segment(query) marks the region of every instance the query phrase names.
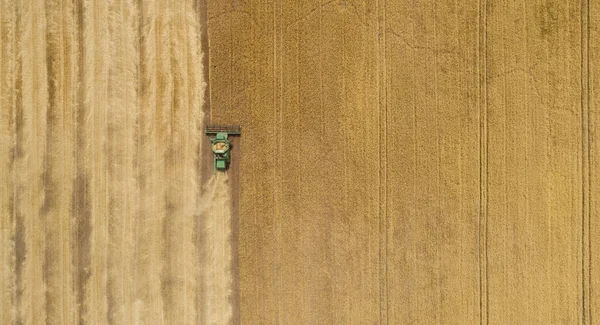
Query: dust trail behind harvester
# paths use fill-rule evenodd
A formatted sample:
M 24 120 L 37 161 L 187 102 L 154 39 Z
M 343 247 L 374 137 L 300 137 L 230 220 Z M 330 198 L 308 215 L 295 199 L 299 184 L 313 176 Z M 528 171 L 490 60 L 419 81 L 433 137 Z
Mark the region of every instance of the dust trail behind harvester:
M 231 222 L 232 216 L 228 178 L 227 173 L 219 173 L 210 178 L 205 186 L 201 199 L 201 208 L 200 215 L 205 224 L 204 233 L 205 232 L 203 262 L 204 267 L 205 289 L 204 295 L 205 307 L 204 324 L 229 324 L 232 317 L 232 305 L 231 301 L 232 289 L 232 271 Z

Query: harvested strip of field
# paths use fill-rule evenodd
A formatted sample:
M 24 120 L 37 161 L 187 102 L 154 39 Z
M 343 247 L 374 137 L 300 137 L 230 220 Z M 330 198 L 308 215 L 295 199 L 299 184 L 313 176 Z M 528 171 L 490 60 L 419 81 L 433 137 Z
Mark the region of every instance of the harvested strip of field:
M 232 317 L 231 294 L 231 249 L 227 224 L 230 211 L 226 177 L 215 177 L 204 192 L 216 202 L 201 202 L 201 177 L 204 135 L 202 106 L 205 87 L 200 37 L 202 29 L 196 1 L 76 0 L 0 0 L 0 324 L 168 324 L 219 323 Z M 209 244 L 222 249 L 213 253 L 202 246 Z M 204 224 L 204 218 L 217 225 Z
M 202 196 L 200 217 L 205 223 L 203 266 L 206 283 L 204 296 L 207 309 L 203 324 L 228 324 L 232 317 L 232 306 L 231 302 L 232 290 L 232 275 L 231 220 L 232 216 L 231 211 L 230 193 L 227 174 L 219 173 L 209 180 Z

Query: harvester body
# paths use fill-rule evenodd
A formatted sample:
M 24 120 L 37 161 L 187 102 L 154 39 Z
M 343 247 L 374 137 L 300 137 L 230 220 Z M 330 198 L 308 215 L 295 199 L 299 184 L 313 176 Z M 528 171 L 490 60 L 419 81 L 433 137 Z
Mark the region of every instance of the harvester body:
M 241 133 L 239 126 L 208 126 L 206 129 L 206 135 L 215 135 L 214 137 L 210 137 L 211 144 L 211 148 L 213 152 L 214 160 L 214 173 L 216 174 L 217 170 L 226 170 L 230 162 L 230 152 L 231 146 L 229 138 L 229 135 L 240 135 Z

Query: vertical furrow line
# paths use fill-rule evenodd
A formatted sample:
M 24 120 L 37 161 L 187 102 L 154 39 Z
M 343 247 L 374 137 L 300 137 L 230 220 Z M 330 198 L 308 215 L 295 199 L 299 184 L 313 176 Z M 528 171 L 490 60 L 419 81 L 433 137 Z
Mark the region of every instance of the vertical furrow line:
M 158 204 L 155 211 L 156 224 L 155 224 L 156 238 L 160 238 L 155 249 L 157 256 L 157 275 L 159 279 L 161 314 L 162 322 L 166 324 L 170 323 L 170 308 L 173 304 L 169 291 L 170 284 L 169 267 L 172 257 L 169 251 L 173 248 L 169 236 L 171 218 L 176 218 L 176 208 L 169 194 L 173 175 L 172 171 L 175 160 L 173 141 L 174 137 L 173 118 L 173 99 L 172 53 L 171 34 L 173 15 L 173 0 L 157 1 L 158 9 L 156 13 L 157 23 L 157 68 L 156 72 L 157 84 L 157 96 L 156 117 L 154 124 L 156 129 L 155 136 L 156 146 L 155 153 L 155 169 L 156 183 L 154 189 L 155 200 Z
M 141 279 L 139 275 L 140 245 L 139 240 L 141 233 L 141 221 L 142 211 L 141 207 L 142 199 L 141 169 L 144 156 L 142 143 L 144 132 L 143 126 L 144 118 L 143 108 L 147 91 L 144 85 L 146 81 L 144 77 L 145 67 L 143 63 L 147 55 L 145 44 L 146 37 L 145 32 L 146 21 L 143 2 L 142 0 L 132 0 L 137 7 L 137 17 L 132 18 L 138 23 L 135 23 L 132 32 L 137 35 L 135 47 L 137 48 L 137 52 L 133 54 L 136 58 L 137 68 L 136 73 L 136 105 L 132 109 L 132 114 L 135 118 L 135 126 L 132 130 L 132 139 L 133 143 L 131 158 L 128 164 L 131 172 L 130 177 L 131 185 L 128 189 L 133 195 L 129 198 L 130 202 L 128 212 L 130 217 L 130 221 L 132 246 L 132 254 L 130 259 L 131 273 L 135 276 L 132 280 L 129 296 L 131 307 L 128 317 L 130 324 L 138 325 L 141 321 L 141 304 L 139 301 Z
M 380 155 L 379 168 L 379 255 L 380 273 L 379 277 L 380 313 L 380 324 L 388 324 L 388 304 L 388 263 L 387 259 L 388 233 L 387 189 L 387 118 L 388 114 L 387 109 L 387 63 L 386 59 L 387 49 L 386 44 L 387 38 L 386 33 L 387 29 L 386 22 L 386 0 L 382 0 L 377 2 L 378 14 L 378 49 L 377 53 L 378 57 L 378 62 L 377 66 L 378 72 L 377 80 L 378 84 L 379 129 L 379 151 Z
M 185 29 L 186 65 L 188 77 L 187 89 L 188 121 L 189 119 L 188 142 L 186 148 L 189 161 L 190 174 L 186 178 L 189 188 L 189 209 L 186 213 L 190 219 L 186 224 L 187 231 L 184 244 L 189 245 L 189 260 L 187 266 L 189 270 L 184 279 L 187 289 L 185 298 L 189 311 L 184 321 L 190 324 L 196 322 L 202 314 L 202 310 L 198 308 L 198 296 L 200 292 L 200 283 L 202 276 L 200 271 L 200 261 L 199 248 L 200 236 L 197 231 L 199 204 L 201 170 L 202 172 L 201 158 L 203 134 L 200 132 L 204 118 L 203 107 L 203 97 L 205 93 L 204 73 L 203 58 L 201 39 L 201 25 L 208 23 L 200 19 L 205 16 L 200 11 L 202 7 L 194 5 L 197 1 L 187 1 L 185 9 L 184 31 Z
M 10 265 L 6 258 L 6 251 L 11 248 L 8 241 L 6 239 L 9 234 L 9 223 L 8 214 L 4 212 L 8 204 L 5 193 L 8 191 L 7 187 L 8 179 L 7 174 L 9 170 L 8 161 L 5 161 L 8 157 L 7 147 L 8 143 L 7 139 L 10 135 L 10 129 L 6 112 L 10 112 L 10 106 L 7 107 L 3 100 L 3 94 L 4 74 L 5 66 L 1 63 L 9 60 L 5 56 L 4 50 L 6 41 L 2 37 L 4 29 L 3 21 L 3 16 L 4 3 L 0 0 L 0 266 L 0 322 L 8 323 L 7 314 L 12 307 L 9 303 L 11 298 L 5 295 L 10 291 L 7 285 L 11 282 L 6 280 L 9 269 L 5 268 L 4 265 Z
M 59 221 L 60 264 L 62 304 L 61 309 L 62 324 L 74 324 L 76 319 L 76 309 L 77 303 L 74 293 L 74 283 L 75 277 L 72 256 L 75 251 L 73 239 L 71 233 L 73 218 L 71 208 L 73 203 L 72 198 L 74 179 L 74 170 L 75 162 L 73 154 L 75 147 L 75 126 L 74 113 L 76 109 L 79 90 L 79 81 L 77 72 L 80 67 L 77 57 L 78 45 L 77 34 L 77 18 L 75 2 L 61 0 L 61 11 L 63 43 L 62 79 L 63 91 L 62 107 L 57 109 L 62 110 L 62 138 L 60 144 L 62 148 L 62 155 L 59 163 L 61 167 L 59 184 L 60 200 L 58 209 Z
M 15 0 L 0 0 L 0 251 L 0 324 L 13 324 L 16 320 L 15 300 L 16 286 L 15 272 L 16 268 L 15 261 L 15 236 L 14 203 L 13 198 L 14 184 L 11 176 L 14 172 L 15 126 L 14 116 L 15 112 L 15 73 L 16 63 L 15 42 L 17 25 L 16 21 Z
M 278 158 L 281 157 L 277 144 L 278 134 L 277 123 L 278 125 L 277 112 L 279 102 L 277 96 L 278 84 L 281 80 L 277 78 L 278 58 L 278 46 L 277 13 L 277 7 L 278 3 L 274 0 L 273 5 L 273 18 L 272 22 L 273 34 L 273 99 L 273 104 L 273 127 L 275 143 L 274 148 L 277 148 Z M 275 163 L 272 173 L 273 175 L 274 189 L 272 194 L 273 206 L 272 220 L 273 232 L 273 295 L 276 301 L 278 301 L 277 282 L 277 261 L 278 249 L 277 224 L 278 208 L 277 204 L 279 197 L 278 188 L 276 184 L 277 163 Z M 274 308 L 275 316 L 275 323 L 279 325 L 279 304 Z
M 107 229 L 107 198 L 107 170 L 108 158 L 106 149 L 107 143 L 108 84 L 108 74 L 110 61 L 109 56 L 108 21 L 108 7 L 106 1 L 94 0 L 92 10 L 94 28 L 93 39 L 94 44 L 93 61 L 93 70 L 88 71 L 94 84 L 95 89 L 91 104 L 92 114 L 91 118 L 93 125 L 91 138 L 93 142 L 91 147 L 92 185 L 92 212 L 91 271 L 90 280 L 91 284 L 89 293 L 92 309 L 92 324 L 105 324 L 107 312 L 106 286 L 107 276 L 107 252 L 108 248 Z
M 176 317 L 181 314 L 181 310 L 174 311 L 174 309 L 182 307 L 178 302 L 176 292 L 181 290 L 180 286 L 173 271 L 176 267 L 178 250 L 177 243 L 172 239 L 179 235 L 174 225 L 181 216 L 181 208 L 179 200 L 172 194 L 180 190 L 177 177 L 182 163 L 179 149 L 177 144 L 180 134 L 180 127 L 177 122 L 178 105 L 177 90 L 178 70 L 175 56 L 176 48 L 174 37 L 175 33 L 177 16 L 173 1 L 165 1 L 169 8 L 163 11 L 170 14 L 164 24 L 165 30 L 161 29 L 161 44 L 164 51 L 160 61 L 159 67 L 168 60 L 169 64 L 163 66 L 169 73 L 159 72 L 159 84 L 170 85 L 172 90 L 163 87 L 165 96 L 168 94 L 173 96 L 171 100 L 165 99 L 164 104 L 161 108 L 165 123 L 166 134 L 159 138 L 163 147 L 164 169 L 164 182 L 161 189 L 165 191 L 162 199 L 165 211 L 165 215 L 161 221 L 163 245 L 161 249 L 162 268 L 160 272 L 161 284 L 161 293 L 163 304 L 163 311 L 165 323 L 169 324 L 176 321 Z M 159 123 L 159 131 L 162 128 Z
M 488 324 L 489 315 L 488 300 L 488 254 L 487 250 L 488 228 L 488 140 L 487 101 L 487 0 L 480 0 L 479 9 L 479 50 L 478 55 L 479 87 L 478 98 L 479 96 L 480 120 L 480 192 L 479 231 L 479 275 L 480 281 L 479 285 L 480 305 L 480 325 Z
M 582 323 L 587 325 L 592 323 L 591 304 L 590 300 L 591 296 L 590 291 L 591 279 L 590 275 L 591 257 L 590 246 L 591 242 L 590 231 L 590 160 L 590 81 L 589 43 L 590 39 L 589 20 L 589 0 L 582 0 L 581 3 L 581 100 L 582 156 L 582 261 Z
M 188 304 L 188 279 L 190 275 L 188 267 L 193 262 L 188 245 L 192 241 L 187 238 L 192 225 L 192 209 L 194 197 L 189 195 L 192 190 L 187 180 L 191 178 L 190 172 L 195 168 L 189 164 L 190 126 L 192 122 L 188 105 L 188 85 L 186 39 L 186 18 L 187 1 L 179 1 L 175 9 L 174 33 L 172 42 L 175 63 L 174 72 L 175 81 L 174 86 L 174 95 L 176 126 L 180 129 L 175 143 L 181 160 L 181 167 L 177 179 L 180 184 L 183 195 L 174 195 L 179 198 L 179 220 L 175 220 L 173 237 L 177 250 L 175 267 L 171 272 L 178 277 L 177 281 L 180 288 L 179 292 L 175 291 L 176 297 L 176 303 L 180 305 L 180 309 L 174 308 L 173 312 L 182 312 L 174 318 L 187 325 L 196 317 L 188 317 L 191 311 Z
M 29 152 L 25 151 L 30 149 L 32 141 L 30 111 L 32 94 L 29 76 L 31 76 L 31 56 L 32 49 L 27 46 L 31 36 L 31 5 L 29 1 L 21 0 L 18 4 L 18 41 L 17 48 L 19 52 L 19 67 L 17 84 L 18 90 L 16 117 L 16 126 L 15 151 L 16 167 L 12 176 L 15 184 L 14 193 L 15 216 L 16 222 L 16 266 L 15 270 L 17 291 L 15 296 L 17 313 L 16 324 L 26 324 L 26 315 L 29 309 L 30 293 L 27 289 L 28 269 L 30 268 L 25 262 L 27 253 L 31 251 L 31 247 L 29 243 L 30 230 L 27 224 L 27 203 L 33 201 L 26 185 L 34 172 L 29 167 Z
M 93 169 L 94 163 L 91 150 L 94 122 L 93 118 L 94 110 L 94 100 L 96 89 L 94 79 L 95 27 L 94 20 L 94 8 L 91 0 L 81 0 L 78 10 L 80 15 L 78 28 L 80 35 L 80 69 L 79 74 L 81 86 L 78 107 L 76 111 L 76 174 L 73 187 L 73 216 L 75 224 L 74 242 L 77 243 L 74 258 L 74 262 L 76 269 L 76 299 L 78 307 L 78 321 L 79 325 L 93 323 L 92 315 L 94 304 L 91 292 L 93 286 L 91 281 L 92 267 L 92 245 L 93 237 L 92 221 L 93 204 L 92 200 L 94 189 Z
M 23 149 L 26 161 L 23 168 L 17 177 L 23 178 L 25 182 L 23 186 L 24 196 L 20 202 L 24 219 L 25 241 L 23 284 L 23 324 L 34 324 L 45 323 L 46 319 L 45 298 L 45 280 L 43 276 L 44 254 L 44 235 L 45 221 L 42 216 L 42 208 L 44 200 L 43 181 L 43 171 L 46 164 L 45 148 L 46 126 L 46 116 L 48 99 L 47 92 L 46 49 L 46 25 L 44 1 L 38 0 L 25 5 L 26 14 L 23 18 L 23 24 L 26 25 L 23 42 L 23 94 L 24 144 Z
M 184 73 L 186 81 L 182 91 L 185 97 L 186 115 L 186 138 L 184 147 L 186 164 L 184 176 L 184 184 L 186 193 L 184 214 L 185 218 L 183 227 L 185 235 L 181 239 L 184 251 L 184 258 L 185 262 L 183 275 L 184 289 L 183 303 L 185 307 L 183 322 L 190 325 L 195 322 L 199 312 L 196 308 L 196 298 L 198 290 L 198 280 L 199 258 L 196 244 L 195 224 L 197 217 L 197 206 L 200 190 L 200 173 L 201 169 L 198 149 L 203 138 L 199 131 L 203 120 L 202 104 L 203 86 L 202 77 L 203 71 L 201 62 L 202 58 L 199 39 L 200 23 L 200 15 L 198 7 L 194 7 L 194 1 L 186 1 L 181 8 L 182 22 L 181 30 L 184 51 L 182 55 Z
M 106 288 L 107 310 L 106 319 L 109 324 L 120 324 L 127 323 L 126 316 L 125 288 L 129 277 L 123 275 L 127 273 L 125 256 L 129 250 L 123 232 L 126 231 L 128 196 L 126 185 L 128 181 L 126 172 L 127 166 L 127 150 L 130 128 L 127 115 L 131 109 L 131 103 L 128 99 L 131 89 L 135 90 L 135 85 L 129 75 L 131 52 L 135 52 L 129 46 L 125 39 L 132 34 L 127 28 L 130 22 L 125 12 L 128 0 L 113 0 L 108 2 L 108 38 L 106 63 L 107 69 L 107 106 L 108 113 L 107 117 L 106 152 L 107 192 L 106 213 L 108 233 L 107 242 L 107 278 Z
M 189 16 L 194 11 L 188 11 L 188 20 L 194 20 L 198 19 L 197 25 L 194 29 L 188 24 L 191 42 L 188 45 L 188 55 L 190 58 L 189 63 L 191 64 L 190 73 L 194 72 L 193 76 L 190 80 L 190 100 L 201 115 L 199 116 L 197 124 L 198 132 L 198 143 L 196 147 L 195 160 L 195 164 L 198 168 L 197 182 L 196 187 L 197 191 L 195 201 L 193 238 L 195 243 L 194 248 L 197 257 L 196 261 L 199 272 L 195 272 L 197 286 L 194 301 L 196 308 L 196 323 L 202 323 L 202 319 L 206 319 L 207 309 L 205 302 L 206 281 L 203 261 L 205 256 L 206 237 L 204 234 L 204 226 L 205 222 L 199 217 L 201 208 L 201 202 L 199 198 L 202 192 L 202 185 L 204 182 L 203 170 L 206 169 L 203 164 L 204 141 L 202 139 L 201 129 L 209 118 L 207 113 L 210 109 L 210 97 L 208 85 L 209 78 L 208 37 L 208 12 L 206 0 L 189 0 L 194 3 L 193 7 L 197 9 L 199 18 Z
M 155 191 L 158 186 L 156 176 L 159 172 L 157 160 L 157 152 L 159 148 L 157 141 L 158 137 L 155 122 L 163 117 L 157 115 L 158 99 L 158 91 L 157 64 L 160 59 L 158 52 L 159 43 L 157 22 L 158 16 L 163 9 L 157 7 L 157 2 L 153 3 L 140 1 L 142 16 L 141 27 L 140 72 L 141 76 L 140 85 L 141 104 L 139 121 L 140 125 L 139 141 L 137 146 L 139 163 L 138 172 L 136 176 L 140 192 L 139 209 L 136 214 L 136 233 L 135 272 L 137 281 L 134 306 L 134 324 L 146 323 L 161 324 L 163 320 L 162 315 L 162 301 L 160 295 L 160 256 L 162 244 L 161 234 L 157 226 L 161 221 L 157 211 L 160 207 L 158 201 L 162 201 L 162 197 L 157 197 Z M 161 238 L 158 242 L 155 238 Z
M 149 323 L 160 324 L 162 320 L 162 305 L 160 301 L 160 282 L 157 270 L 159 268 L 156 248 L 161 246 L 155 244 L 153 240 L 157 235 L 155 227 L 157 217 L 156 212 L 157 201 L 153 191 L 156 186 L 156 160 L 155 153 L 157 149 L 154 121 L 159 117 L 155 116 L 157 104 L 157 46 L 157 9 L 155 3 L 141 2 L 142 18 L 141 79 L 140 134 L 138 146 L 139 160 L 139 169 L 137 177 L 140 190 L 139 212 L 136 216 L 136 243 L 138 247 L 136 253 L 136 276 L 139 283 L 136 287 L 136 298 L 134 312 L 134 324 Z
M 23 75 L 26 70 L 24 62 L 25 58 L 23 48 L 28 30 L 26 22 L 29 16 L 22 0 L 16 3 L 15 23 L 16 27 L 15 38 L 15 48 L 14 46 L 16 60 L 15 67 L 15 89 L 14 110 L 12 114 L 13 123 L 14 141 L 11 155 L 12 157 L 12 166 L 11 175 L 13 187 L 12 196 L 12 217 L 14 224 L 14 236 L 13 236 L 15 256 L 14 257 L 14 275 L 15 288 L 12 298 L 14 311 L 11 320 L 18 324 L 23 324 L 23 319 L 22 300 L 24 283 L 23 274 L 25 249 L 24 216 L 21 202 L 24 196 L 24 180 L 27 176 L 27 174 L 20 175 L 21 171 L 25 169 L 26 159 L 24 151 L 24 147 L 28 144 L 29 138 L 26 133 L 24 125 L 25 121 L 24 114 L 25 98 L 25 94 L 29 95 L 23 82 Z
M 72 222 L 69 229 L 72 242 L 77 244 L 72 246 L 72 260 L 66 263 L 72 266 L 73 270 L 73 296 L 76 308 L 73 312 L 78 324 L 84 324 L 83 319 L 84 301 L 83 302 L 84 291 L 82 285 L 86 280 L 85 270 L 80 267 L 82 260 L 82 256 L 83 248 L 86 242 L 79 242 L 82 239 L 81 226 L 88 221 L 83 219 L 81 215 L 85 202 L 85 194 L 77 192 L 86 186 L 86 180 L 83 169 L 83 148 L 84 133 L 80 123 L 84 118 L 85 85 L 84 82 L 84 53 L 85 49 L 84 34 L 84 7 L 83 0 L 76 0 L 73 7 L 74 21 L 75 25 L 73 31 L 76 42 L 72 50 L 74 71 L 73 72 L 73 81 L 75 90 L 73 94 L 73 112 L 71 116 L 74 127 L 73 142 L 73 165 L 72 169 L 71 202 L 70 211 L 71 217 L 69 221 Z
M 433 58 L 433 94 L 432 98 L 434 114 L 432 120 L 435 131 L 435 145 L 436 149 L 435 166 L 436 171 L 435 192 L 436 197 L 442 198 L 441 191 L 441 170 L 442 166 L 441 149 L 441 141 L 442 131 L 440 128 L 439 118 L 440 114 L 439 107 L 439 89 L 441 76 L 439 76 L 438 68 L 438 57 L 439 53 L 434 51 L 432 54 Z M 435 289 L 438 306 L 442 306 L 441 264 L 440 247 L 436 244 L 434 249 L 435 263 L 433 275 L 438 284 L 437 288 Z M 439 30 L 436 14 L 437 10 L 437 2 L 433 1 L 432 21 L 433 20 L 432 26 L 433 42 L 428 37 L 427 42 L 427 46 L 435 49 L 439 47 L 437 34 Z M 442 205 L 438 204 L 432 211 L 432 217 L 435 213 L 434 219 L 441 220 L 441 213 Z M 442 320 L 441 308 L 437 308 L 434 319 Z
M 109 75 L 109 69 L 117 64 L 123 64 L 123 59 L 119 57 L 111 57 L 110 52 L 111 33 L 108 24 L 104 23 L 110 21 L 111 12 L 109 10 L 109 1 L 100 1 L 100 6 L 98 9 L 100 16 L 98 22 L 105 22 L 98 28 L 100 34 L 99 39 L 100 59 L 98 63 L 100 67 L 99 77 L 101 85 L 98 101 L 101 107 L 99 111 L 99 125 L 98 136 L 95 140 L 99 142 L 97 150 L 95 154 L 96 162 L 100 164 L 98 170 L 100 175 L 98 189 L 98 213 L 96 218 L 99 222 L 98 229 L 101 234 L 98 238 L 98 244 L 94 253 L 99 257 L 97 269 L 99 277 L 98 282 L 98 288 L 96 293 L 99 304 L 97 318 L 97 324 L 107 324 L 108 308 L 108 293 L 109 251 L 110 240 L 109 233 L 110 227 L 109 218 L 109 166 L 114 163 L 108 149 L 108 139 L 110 132 L 108 127 L 109 111 L 109 103 L 112 96 L 109 93 L 110 82 Z M 122 128 L 123 120 L 120 127 Z
M 123 45 L 121 41 L 121 26 L 124 22 L 122 17 L 121 0 L 109 0 L 108 5 L 108 45 L 107 52 L 108 80 L 107 84 L 108 106 L 106 145 L 107 150 L 106 154 L 108 179 L 107 184 L 107 192 L 108 198 L 106 215 L 108 228 L 107 277 L 106 289 L 107 309 L 106 317 L 108 324 L 115 324 L 117 319 L 123 322 L 116 306 L 123 306 L 121 290 L 123 277 L 114 275 L 119 274 L 122 268 L 117 257 L 123 249 L 119 234 L 122 228 L 124 199 L 119 191 L 121 188 L 120 184 L 123 179 L 122 169 L 124 157 L 123 146 L 124 133 L 125 109 L 123 99 L 123 91 L 125 87 L 123 77 L 123 68 L 122 55 Z
M 46 121 L 45 162 L 42 177 L 44 197 L 41 209 L 41 217 L 45 220 L 47 227 L 45 233 L 46 248 L 44 254 L 43 277 L 47 287 L 45 294 L 47 322 L 54 324 L 64 324 L 63 313 L 63 284 L 62 254 L 64 254 L 62 247 L 63 238 L 60 229 L 62 215 L 60 210 L 64 196 L 58 188 L 64 177 L 62 167 L 63 157 L 66 153 L 62 142 L 67 140 L 64 131 L 64 74 L 64 43 L 62 11 L 62 0 L 52 0 L 45 3 L 47 25 L 46 32 L 46 45 L 47 55 L 46 68 L 48 72 L 47 80 L 48 88 L 48 109 L 45 117 Z
M 283 4 L 277 2 L 273 2 L 273 119 L 274 149 L 278 152 L 273 168 L 273 182 L 274 186 L 273 197 L 273 217 L 272 221 L 273 237 L 273 297 L 277 303 L 274 309 L 275 313 L 275 321 L 277 325 L 281 322 L 282 312 L 280 309 L 278 277 L 279 271 L 279 251 L 280 247 L 279 226 L 279 218 L 281 211 L 279 203 L 281 199 L 281 181 L 282 177 L 281 172 L 281 130 L 282 98 L 281 96 L 283 79 L 281 74 L 283 54 L 281 50 L 281 44 L 282 30 L 281 21 L 282 17 L 281 12 Z
M 124 179 L 122 184 L 125 204 L 122 228 L 120 232 L 123 247 L 120 253 L 122 273 L 133 275 L 133 256 L 135 248 L 135 237 L 133 223 L 136 210 L 136 204 L 139 200 L 139 189 L 136 185 L 135 174 L 138 158 L 135 148 L 136 142 L 136 137 L 139 133 L 138 115 L 139 111 L 139 64 L 140 53 L 139 42 L 139 8 L 135 0 L 127 0 L 122 6 L 125 23 L 122 30 L 123 38 L 122 37 L 125 58 L 124 75 L 126 79 L 126 85 L 124 102 L 125 117 L 124 174 Z M 136 281 L 135 277 L 131 276 L 121 282 L 122 288 L 120 288 L 123 304 L 121 310 L 123 323 L 134 324 L 132 315 L 134 290 Z
M 164 155 L 165 163 L 165 205 L 166 213 L 163 225 L 163 239 L 165 243 L 163 249 L 164 267 L 161 273 L 163 304 L 167 323 L 189 323 L 188 316 L 190 309 L 187 304 L 188 267 L 192 262 L 188 245 L 192 243 L 188 231 L 193 221 L 193 215 L 194 197 L 190 196 L 191 190 L 188 186 L 189 172 L 193 172 L 195 168 L 188 163 L 188 154 L 190 123 L 190 117 L 188 107 L 188 80 L 185 26 L 187 16 L 185 12 L 187 6 L 187 2 L 172 2 L 168 11 L 170 15 L 167 22 L 169 27 L 164 37 L 168 39 L 168 60 L 171 64 L 164 67 L 171 72 L 160 77 L 164 80 L 169 79 L 164 93 L 170 97 L 165 97 L 165 116 L 168 116 L 167 133 Z
M 13 186 L 12 178 L 14 139 L 14 125 L 13 114 L 15 110 L 14 103 L 14 83 L 15 79 L 14 72 L 15 59 L 14 44 L 16 26 L 14 2 L 1 0 L 0 5 L 0 247 L 1 253 L 0 258 L 0 323 L 14 323 L 15 308 L 13 296 L 15 291 L 15 246 L 14 241 L 15 225 L 13 217 L 13 202 L 12 198 Z
M 590 115 L 591 103 L 591 78 L 590 74 L 591 68 L 590 50 L 591 36 L 591 7 L 590 0 L 585 0 L 586 13 L 585 17 L 586 25 L 586 49 L 585 53 L 586 67 L 586 95 L 587 117 L 586 126 L 587 124 L 587 148 L 588 168 L 587 175 L 588 207 L 587 230 L 588 234 L 587 249 L 588 256 L 587 257 L 588 263 L 586 275 L 587 275 L 588 287 L 587 293 L 588 297 L 588 320 L 590 325 L 593 323 L 592 292 L 592 241 L 591 232 L 592 228 L 591 219 L 591 202 L 592 198 L 591 191 L 592 182 L 591 159 L 592 133 L 591 135 L 591 119 Z
M 387 57 L 388 53 L 387 42 L 387 0 L 383 0 L 384 4 L 383 9 L 383 67 L 383 90 L 384 124 L 384 137 L 383 141 L 385 149 L 382 151 L 385 153 L 384 162 L 384 228 L 385 243 L 384 252 L 385 276 L 384 275 L 385 301 L 385 323 L 389 325 L 389 313 L 390 309 L 389 292 L 389 281 L 388 250 L 389 246 L 388 241 L 389 230 L 390 226 L 388 204 L 388 159 L 389 155 L 388 150 L 388 134 L 389 136 L 388 119 L 389 116 L 388 111 L 388 73 Z

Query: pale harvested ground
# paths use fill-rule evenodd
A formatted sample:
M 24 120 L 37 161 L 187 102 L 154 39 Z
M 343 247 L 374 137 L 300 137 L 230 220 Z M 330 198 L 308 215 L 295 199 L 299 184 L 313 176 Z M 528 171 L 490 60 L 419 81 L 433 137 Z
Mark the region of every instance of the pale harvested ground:
M 240 148 L 239 253 L 240 316 L 243 324 L 589 324 L 600 317 L 599 270 L 598 175 L 598 49 L 600 12 L 595 1 L 555 0 L 528 1 L 490 0 L 449 1 L 429 0 L 275 1 L 271 2 L 208 0 L 211 120 L 243 125 Z
M 230 239 L 232 235 L 231 226 L 232 220 L 230 192 L 227 173 L 219 173 L 209 179 L 206 185 L 200 201 L 200 216 L 205 222 L 205 254 L 202 259 L 204 272 L 204 276 L 206 280 L 203 294 L 206 298 L 204 304 L 206 311 L 202 324 L 228 324 L 232 321 L 233 309 L 230 299 L 232 295 L 232 252 Z
M 232 317 L 231 288 L 231 249 L 226 224 L 220 224 L 216 238 L 203 220 L 217 218 L 225 223 L 230 212 L 226 180 L 218 178 L 202 190 L 202 142 L 209 141 L 201 131 L 204 120 L 202 105 L 205 86 L 200 41 L 200 13 L 195 1 L 75 0 L 0 0 L 0 324 L 224 324 Z M 207 196 L 217 196 L 208 209 L 202 200 Z

